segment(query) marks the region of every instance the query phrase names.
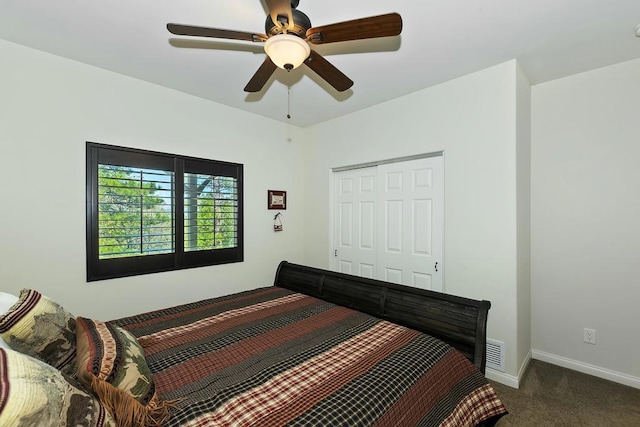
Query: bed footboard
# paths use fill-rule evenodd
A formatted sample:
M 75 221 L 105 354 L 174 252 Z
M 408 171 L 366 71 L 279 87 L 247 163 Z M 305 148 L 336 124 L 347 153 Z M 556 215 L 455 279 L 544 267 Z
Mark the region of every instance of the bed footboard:
M 305 266 L 282 261 L 277 269 L 274 285 L 318 298 L 363 312 L 429 334 L 450 344 L 461 352 L 484 373 L 486 360 L 486 330 L 487 316 L 491 303 L 485 300 L 480 301 L 432 291 Z

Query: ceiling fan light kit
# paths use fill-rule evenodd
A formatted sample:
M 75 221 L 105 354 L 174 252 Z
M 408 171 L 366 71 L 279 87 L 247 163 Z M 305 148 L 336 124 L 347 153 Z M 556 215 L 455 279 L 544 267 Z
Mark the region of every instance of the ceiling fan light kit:
M 265 43 L 264 48 L 265 52 L 277 67 L 289 71 L 298 67 L 309 57 L 311 49 L 306 41 L 295 35 L 289 34 L 279 34 L 269 38 Z
M 300 0 L 265 0 L 269 13 L 265 22 L 265 34 L 215 28 L 211 28 L 169 23 L 166 28 L 173 34 L 187 36 L 219 38 L 265 43 L 264 47 L 267 57 L 245 87 L 245 92 L 260 92 L 277 68 L 290 71 L 304 64 L 312 70 L 339 92 L 349 89 L 353 84 L 351 80 L 316 51 L 311 49 L 310 44 L 322 44 L 374 38 L 398 36 L 402 30 L 402 19 L 399 14 L 395 13 L 369 17 L 312 28 L 309 18 L 302 12 L 296 9 Z

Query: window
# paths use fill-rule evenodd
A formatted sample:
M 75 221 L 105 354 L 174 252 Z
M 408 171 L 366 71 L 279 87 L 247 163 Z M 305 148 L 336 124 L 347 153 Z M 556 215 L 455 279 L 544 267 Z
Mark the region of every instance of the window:
M 243 261 L 243 213 L 242 194 L 243 165 L 93 143 L 87 142 L 87 237 L 87 280 L 92 281 L 118 277 Z

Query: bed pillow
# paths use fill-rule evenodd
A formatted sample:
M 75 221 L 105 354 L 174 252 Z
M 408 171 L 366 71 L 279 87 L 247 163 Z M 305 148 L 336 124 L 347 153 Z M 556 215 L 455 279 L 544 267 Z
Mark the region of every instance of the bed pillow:
M 54 301 L 34 290 L 24 288 L 20 293 L 19 300 L 6 313 L 0 314 L 0 335 L 11 348 L 49 364 L 57 369 L 70 376 L 75 374 L 75 317 Z
M 0 315 L 5 313 L 20 299 L 16 296 L 5 292 L 0 292 Z M 11 348 L 6 343 L 0 335 L 0 348 L 4 348 L 6 349 Z
M 157 396 L 151 373 L 146 363 L 143 349 L 134 336 L 129 332 L 115 325 L 78 316 L 76 320 L 77 362 L 77 376 L 80 381 L 96 393 L 101 403 L 108 409 L 119 426 L 160 425 L 169 418 L 169 412 L 172 402 L 160 401 Z
M 115 422 L 108 412 L 102 407 L 97 399 L 66 381 L 61 372 L 46 363 L 12 350 L 0 349 L 0 425 L 7 426 L 72 427 L 80 426 L 95 427 L 116 427 Z

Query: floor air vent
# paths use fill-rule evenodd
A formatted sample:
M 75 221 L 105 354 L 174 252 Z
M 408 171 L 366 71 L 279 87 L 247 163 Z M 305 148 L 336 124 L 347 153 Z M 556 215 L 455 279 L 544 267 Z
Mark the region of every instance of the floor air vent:
M 491 339 L 487 339 L 486 346 L 486 367 L 502 372 L 505 372 L 505 344 L 506 343 Z

